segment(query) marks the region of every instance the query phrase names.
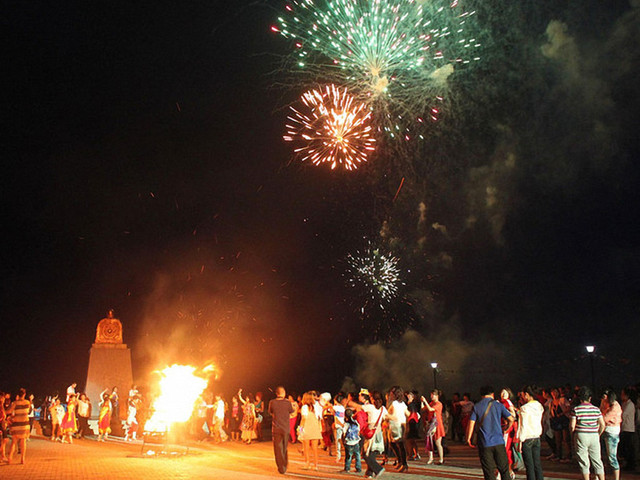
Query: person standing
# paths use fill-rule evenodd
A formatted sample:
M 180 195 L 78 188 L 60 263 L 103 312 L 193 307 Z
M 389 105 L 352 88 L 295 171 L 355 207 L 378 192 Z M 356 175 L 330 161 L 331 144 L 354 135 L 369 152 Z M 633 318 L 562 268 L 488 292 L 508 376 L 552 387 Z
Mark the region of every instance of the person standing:
M 432 447 L 429 451 L 429 457 L 426 464 L 432 464 L 434 460 L 433 453 L 435 447 L 438 453 L 438 460 L 437 464 L 442 465 L 444 462 L 443 455 L 444 457 L 442 441 L 445 435 L 445 429 L 442 414 L 443 410 L 443 406 L 439 399 L 442 393 L 438 390 L 432 390 L 430 393 L 431 402 L 427 402 L 425 398 L 421 396 L 421 404 L 428 414 L 427 417 L 429 423 L 435 418 L 436 425 L 432 435 Z
M 571 410 L 571 404 L 564 393 L 564 390 L 557 388 L 551 390 L 552 400 L 550 404 L 550 425 L 554 433 L 556 448 L 556 453 L 560 463 L 570 463 L 572 445 L 571 436 L 569 430 L 569 417 Z
M 132 441 L 137 440 L 137 433 L 139 425 L 137 419 L 137 405 L 139 401 L 137 396 L 133 396 L 128 398 L 128 414 L 126 422 L 127 429 L 124 441 Z
M 304 469 L 309 469 L 318 470 L 318 443 L 322 438 L 322 429 L 321 425 L 322 417 L 322 411 L 316 399 L 316 392 L 310 391 L 303 395 L 301 411 L 301 421 L 300 425 L 301 431 L 299 437 L 302 441 L 304 450 L 305 460 L 305 464 Z M 310 460 L 311 455 L 313 458 L 313 467 L 311 466 Z
M 216 394 L 214 398 L 214 415 L 213 432 L 212 432 L 215 443 L 223 442 L 227 441 L 228 437 L 224 429 L 225 407 L 225 403 L 220 394 Z
M 614 472 L 614 480 L 619 480 L 620 476 L 620 468 L 617 456 L 618 446 L 620 438 L 621 425 L 622 421 L 622 409 L 620 405 L 617 401 L 617 394 L 611 389 L 607 389 L 602 396 L 600 408 L 605 424 L 605 429 L 603 435 L 608 461 Z
M 386 470 L 377 462 L 376 458 L 378 453 L 383 453 L 385 449 L 382 422 L 387 418 L 387 413 L 381 393 L 377 391 L 373 391 L 370 395 L 360 395 L 360 398 L 365 401 L 361 408 L 366 412 L 368 429 L 373 431 L 373 436 L 369 439 L 364 439 L 362 447 L 363 457 L 367 465 L 367 470 L 365 474 L 375 478 L 380 477 Z
M 18 444 L 19 444 L 21 459 L 20 463 L 23 464 L 25 463 L 27 443 L 26 442 L 29 432 L 29 420 L 28 416 L 31 403 L 26 397 L 26 392 L 24 388 L 21 388 L 16 400 L 11 405 L 9 411 L 9 416 L 11 419 L 10 431 L 12 439 L 8 456 L 8 463 L 12 464 L 12 458 Z
M 77 402 L 75 394 L 71 394 L 67 405 L 67 409 L 65 413 L 61 422 L 61 427 L 63 439 L 62 438 L 62 443 L 74 443 L 72 438 L 78 429 L 77 418 L 76 419 Z
M 30 394 L 28 399 L 30 403 L 29 414 L 28 412 L 29 426 L 29 430 L 28 434 L 27 439 L 29 439 L 32 431 L 35 418 L 35 412 L 36 414 L 34 402 L 35 398 L 33 394 Z
M 471 400 L 471 395 L 472 394 L 465 392 L 461 401 L 458 403 L 460 420 L 461 440 L 463 443 L 465 440 L 466 434 L 468 427 L 469 421 L 474 405 L 474 404 Z
M 534 398 L 536 393 L 533 387 L 527 386 L 522 389 L 522 396 L 525 403 L 521 407 L 516 438 L 518 446 L 518 451 L 522 454 L 526 472 L 527 480 L 544 480 L 544 477 L 541 463 L 540 452 L 541 447 L 540 438 L 542 434 L 542 419 L 544 412 L 544 406 Z
M 290 424 L 290 415 L 294 412 L 294 408 L 291 402 L 285 398 L 286 394 L 284 387 L 280 386 L 275 388 L 276 398 L 270 401 L 268 407 L 268 411 L 272 418 L 272 438 L 275 460 L 279 474 L 285 474 L 288 467 L 288 448 Z
M 354 417 L 354 411 L 351 409 L 346 409 L 345 414 L 345 431 L 344 435 L 345 455 L 345 461 L 344 472 L 348 473 L 350 470 L 352 459 L 355 459 L 355 473 L 361 473 L 361 450 L 360 445 L 361 441 L 359 424 Z
M 240 389 L 237 395 L 240 401 L 243 405 L 243 414 L 241 426 L 241 438 L 244 443 L 250 444 L 252 440 L 256 438 L 255 427 L 255 418 L 256 420 L 255 406 L 250 392 L 245 400 L 242 396 L 242 389 Z
M 239 441 L 240 437 L 241 410 L 237 396 L 233 396 L 232 398 L 230 414 L 229 423 L 229 430 L 231 437 L 231 441 Z
M 99 416 L 98 429 L 99 433 L 98 437 L 98 441 L 106 441 L 111 430 L 110 423 L 111 425 L 111 417 L 112 407 L 110 395 L 106 389 L 101 395 L 102 399 L 100 403 Z
M 417 443 L 421 436 L 420 432 L 421 404 L 421 400 L 418 391 L 413 391 L 407 392 L 407 407 L 410 413 L 407 419 L 406 447 L 408 458 L 411 460 L 420 460 L 419 448 Z
M 592 466 L 599 480 L 605 480 L 604 469 L 601 459 L 601 454 L 599 438 L 605 429 L 605 424 L 601 411 L 595 406 L 591 404 L 592 393 L 589 387 L 583 386 L 578 393 L 578 399 L 581 403 L 573 409 L 570 420 L 570 431 L 575 434 L 576 454 L 581 472 L 583 476 L 584 480 L 589 480 L 590 473 L 590 466 Z
M 483 386 L 480 392 L 482 399 L 474 405 L 470 418 L 466 434 L 466 443 L 472 447 L 471 439 L 477 423 L 477 433 L 478 451 L 482 469 L 485 480 L 495 480 L 495 470 L 498 469 L 502 479 L 511 478 L 501 422 L 502 418 L 507 421 L 507 428 L 511 427 L 515 419 L 501 403 L 494 400 L 494 389 L 490 386 Z
M 77 384 L 78 383 L 74 382 L 67 388 L 66 393 L 66 403 L 69 403 L 70 399 L 72 395 L 76 395 L 76 390 Z
M 621 392 L 622 408 L 621 441 L 621 453 L 626 463 L 624 469 L 631 471 L 635 470 L 636 464 L 636 451 L 637 447 L 636 426 L 636 409 L 635 402 L 637 399 L 637 391 L 624 387 Z
M 332 456 L 333 434 L 333 427 L 335 419 L 335 416 L 331 400 L 332 398 L 330 392 L 323 392 L 319 398 L 319 403 L 322 409 L 322 438 L 324 447 L 324 450 L 328 451 L 329 456 Z
M 78 435 L 81 439 L 85 437 L 89 432 L 89 427 L 88 422 L 90 415 L 91 409 L 91 405 L 89 400 L 85 393 L 81 393 L 78 400 L 77 412 L 78 420 Z
M 60 399 L 56 396 L 53 400 L 51 405 L 49 409 L 51 420 L 51 441 L 61 440 L 62 438 L 60 425 L 63 417 L 65 413 L 64 407 L 60 404 Z
M 391 436 L 391 446 L 396 456 L 398 463 L 398 472 L 408 472 L 407 456 L 405 445 L 406 423 L 407 416 L 410 414 L 404 401 L 405 397 L 404 392 L 400 386 L 393 386 L 388 393 L 388 411 L 389 429 Z
M 119 401 L 119 397 L 118 386 L 113 386 L 110 397 L 111 406 L 110 429 L 111 433 L 116 436 L 123 436 L 123 432 L 121 414 Z
M 339 463 L 342 457 L 342 441 L 345 425 L 345 408 L 346 398 L 341 392 L 335 396 L 333 408 L 334 414 L 334 423 L 333 425 L 336 448 L 336 462 Z
M 6 446 L 8 442 L 9 438 L 9 432 L 7 422 L 7 417 L 3 401 L 4 397 L 4 393 L 0 391 L 0 461 L 4 462 L 8 461 L 6 454 Z
M 506 426 L 506 421 L 502 420 L 503 430 L 503 434 L 505 441 L 505 446 L 509 463 L 510 473 L 510 477 L 514 478 L 513 471 L 514 458 L 513 455 L 513 449 L 512 449 L 517 430 L 517 419 L 508 429 Z M 500 391 L 500 401 L 515 419 L 516 417 L 516 411 L 512 400 L 513 396 L 513 393 L 510 388 L 506 387 Z
M 258 391 L 255 395 L 254 402 L 254 408 L 256 416 L 254 425 L 256 441 L 262 442 L 262 429 L 263 417 L 265 408 L 264 403 L 263 396 L 262 392 Z

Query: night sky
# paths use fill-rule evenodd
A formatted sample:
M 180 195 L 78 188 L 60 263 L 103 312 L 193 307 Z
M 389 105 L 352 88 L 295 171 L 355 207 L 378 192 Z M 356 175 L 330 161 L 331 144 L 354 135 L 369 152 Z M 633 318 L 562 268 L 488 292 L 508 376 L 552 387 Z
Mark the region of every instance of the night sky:
M 0 390 L 24 386 L 42 395 L 84 381 L 97 323 L 111 307 L 123 323 L 125 342 L 133 349 L 134 377 L 145 383 L 151 370 L 176 362 L 219 365 L 218 389 L 266 389 L 282 382 L 296 389 L 337 389 L 351 381 L 381 388 L 395 383 L 423 388 L 431 387 L 430 361 L 439 361 L 444 389 L 471 389 L 486 381 L 512 384 L 590 381 L 584 344 L 597 345 L 597 376 L 619 386 L 640 381 L 637 320 L 640 314 L 640 203 L 636 192 L 639 181 L 640 2 L 623 0 L 523 1 L 511 6 L 496 0 L 474 2 L 483 45 L 479 65 L 452 74 L 446 107 L 421 144 L 397 150 L 388 145 L 356 172 L 331 171 L 297 163 L 282 138 L 288 105 L 305 90 L 282 66 L 291 44 L 269 30 L 285 4 L 278 1 L 162 1 L 150 2 L 13 2 L 2 22 L 6 34 L 2 126 L 4 133 L 0 310 L 2 333 Z M 362 296 L 348 288 L 345 278 L 345 255 L 365 248 L 368 242 L 399 258 L 404 285 L 391 306 L 361 313 Z

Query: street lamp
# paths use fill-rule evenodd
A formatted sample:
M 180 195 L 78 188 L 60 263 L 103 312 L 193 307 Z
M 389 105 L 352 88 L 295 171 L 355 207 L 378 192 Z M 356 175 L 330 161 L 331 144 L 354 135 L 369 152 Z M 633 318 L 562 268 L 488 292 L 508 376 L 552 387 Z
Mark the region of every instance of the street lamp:
M 438 364 L 437 362 L 433 362 L 430 364 L 433 370 L 434 385 L 434 389 L 438 390 L 437 389 L 437 370 Z
M 593 345 L 586 345 L 585 348 L 589 356 L 590 360 L 591 376 L 592 391 L 592 395 L 595 399 L 596 392 L 595 391 L 595 379 L 594 358 L 595 346 Z

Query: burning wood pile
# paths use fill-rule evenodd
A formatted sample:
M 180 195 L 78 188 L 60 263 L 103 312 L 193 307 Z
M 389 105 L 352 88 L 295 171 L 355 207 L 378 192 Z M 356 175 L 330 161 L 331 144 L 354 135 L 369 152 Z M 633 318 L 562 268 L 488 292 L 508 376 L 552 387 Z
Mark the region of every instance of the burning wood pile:
M 158 372 L 161 376 L 159 384 L 160 394 L 153 402 L 151 409 L 151 416 L 144 425 L 143 436 L 142 453 L 146 455 L 155 455 L 159 453 L 165 454 L 169 453 L 170 436 L 180 425 L 188 421 L 200 396 L 208 384 L 208 376 L 213 370 L 213 366 L 208 366 L 197 373 L 197 368 L 192 366 L 175 364 Z M 160 452 L 155 449 L 161 448 Z

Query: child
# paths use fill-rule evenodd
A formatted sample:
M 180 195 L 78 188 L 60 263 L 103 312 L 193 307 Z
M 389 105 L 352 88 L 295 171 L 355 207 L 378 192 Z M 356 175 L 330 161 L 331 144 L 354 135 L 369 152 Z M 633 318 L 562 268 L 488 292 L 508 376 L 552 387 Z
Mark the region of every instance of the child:
M 56 396 L 53 402 L 49 408 L 51 419 L 52 426 L 51 441 L 60 441 L 62 438 L 62 434 L 60 425 L 65 413 L 64 407 L 60 403 L 60 399 Z
M 345 443 L 345 467 L 344 472 L 349 472 L 352 458 L 355 457 L 356 469 L 357 474 L 361 472 L 360 432 L 360 426 L 354 417 L 354 413 L 352 409 L 346 409 L 345 414 L 344 445 Z
M 345 424 L 345 406 L 347 401 L 343 394 L 339 392 L 334 399 L 334 404 L 333 408 L 334 412 L 334 428 L 335 432 L 336 454 L 336 463 L 340 463 L 342 455 L 342 439 L 344 434 Z

